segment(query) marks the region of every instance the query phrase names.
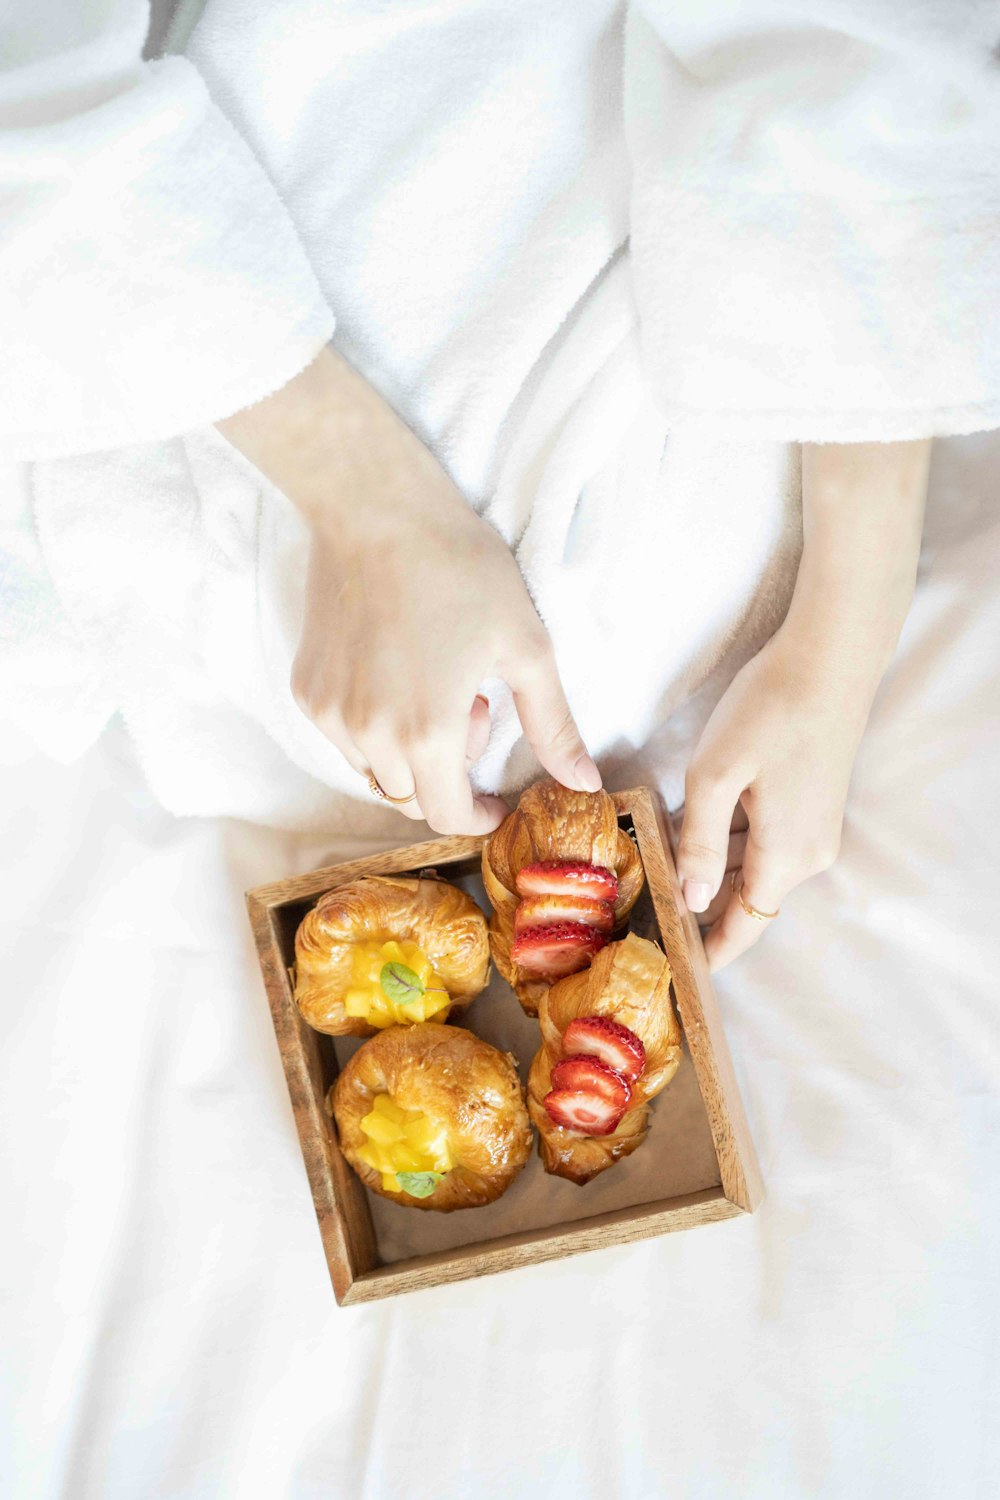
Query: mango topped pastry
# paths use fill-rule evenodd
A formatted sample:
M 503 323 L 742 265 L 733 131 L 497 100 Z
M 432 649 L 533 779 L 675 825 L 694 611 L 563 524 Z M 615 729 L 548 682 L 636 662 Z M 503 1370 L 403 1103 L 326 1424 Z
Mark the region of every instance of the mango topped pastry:
M 405 1205 L 444 1212 L 485 1205 L 501 1195 L 524 1165 L 531 1150 L 532 1136 L 522 1088 L 513 1058 L 462 1028 L 430 1021 L 420 1026 L 390 1026 L 363 1044 L 345 1065 L 327 1098 L 342 1152 L 362 1181 L 375 1193 Z
M 551 983 L 586 968 L 624 922 L 642 890 L 644 875 L 638 851 L 627 833 L 619 827 L 615 805 L 608 792 L 572 791 L 549 777 L 524 791 L 516 808 L 485 842 L 482 858 L 483 881 L 494 911 L 490 924 L 491 949 L 499 971 L 514 988 L 525 1012 L 534 1016 Z
M 389 1027 L 439 1021 L 466 1007 L 488 982 L 490 954 L 486 919 L 471 898 L 452 884 L 429 877 L 366 876 L 324 894 L 300 924 L 295 939 L 294 996 L 303 1018 L 318 1031 L 333 1035 L 367 1036 Z

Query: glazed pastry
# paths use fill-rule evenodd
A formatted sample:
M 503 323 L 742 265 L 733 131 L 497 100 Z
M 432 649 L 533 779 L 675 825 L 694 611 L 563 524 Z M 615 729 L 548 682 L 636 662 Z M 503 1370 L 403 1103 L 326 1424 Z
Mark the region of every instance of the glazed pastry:
M 639 1147 L 648 1132 L 649 1101 L 669 1083 L 681 1061 L 681 1030 L 670 1000 L 670 967 L 658 946 L 632 933 L 600 952 L 588 969 L 557 982 L 542 996 L 539 1015 L 543 1041 L 528 1074 L 528 1110 L 539 1135 L 539 1150 L 546 1171 L 583 1184 Z
M 517 807 L 485 842 L 482 858 L 483 881 L 494 911 L 490 923 L 490 945 L 497 968 L 514 989 L 527 1015 L 537 1015 L 541 998 L 554 980 L 585 968 L 609 940 L 609 934 L 623 923 L 642 889 L 644 878 L 639 852 L 626 832 L 619 827 L 614 803 L 607 792 L 571 791 L 552 779 L 544 779 L 524 791 Z
M 361 1046 L 343 1069 L 327 1098 L 343 1154 L 365 1184 L 375 1192 L 401 1204 L 443 1212 L 486 1205 L 504 1192 L 528 1159 L 532 1137 L 522 1089 L 512 1055 L 502 1053 L 464 1028 L 433 1023 L 386 1029 Z
M 485 986 L 489 975 L 489 943 L 485 917 L 469 896 L 454 886 L 438 879 L 371 876 L 362 878 L 324 894 L 299 925 L 295 942 L 294 997 L 303 1018 L 317 1030 L 328 1034 L 367 1036 L 387 1027 L 448 1018 L 449 1014 L 464 1009 Z

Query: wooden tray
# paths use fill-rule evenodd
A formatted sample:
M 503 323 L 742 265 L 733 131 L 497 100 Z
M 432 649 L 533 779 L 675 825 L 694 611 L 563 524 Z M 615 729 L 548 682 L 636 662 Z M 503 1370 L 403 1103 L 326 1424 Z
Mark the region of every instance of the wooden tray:
M 359 1039 L 327 1037 L 303 1022 L 294 1003 L 290 978 L 297 925 L 320 894 L 365 874 L 412 874 L 431 868 L 471 890 L 489 914 L 478 878 L 482 837 L 447 837 L 327 868 L 250 890 L 246 899 L 334 1292 L 341 1305 L 366 1301 L 701 1225 L 753 1211 L 762 1194 L 759 1170 L 738 1090 L 696 920 L 683 906 L 673 858 L 672 830 L 658 797 L 645 787 L 613 794 L 621 825 L 634 834 L 648 884 L 630 919 L 632 929 L 660 941 L 673 969 L 673 991 L 686 1042 L 685 1061 L 674 1082 L 653 1103 L 651 1136 L 638 1152 L 583 1188 L 544 1175 L 536 1150 L 518 1180 L 495 1205 L 446 1215 L 418 1212 L 370 1195 L 343 1158 L 325 1104 L 327 1091 Z M 489 1000 L 481 995 L 463 1015 L 462 1024 L 516 1053 L 524 1075 L 538 1040 L 537 1023 L 523 1016 L 514 994 L 495 973 Z M 541 1176 L 521 1203 L 530 1227 L 496 1234 L 507 1202 L 531 1173 Z M 669 1165 L 670 1190 L 666 1195 L 630 1177 L 653 1151 L 646 1168 Z M 629 1197 L 630 1191 L 653 1197 L 590 1213 L 587 1195 Z M 675 1090 L 684 1118 L 656 1138 L 656 1126 Z M 532 1223 L 530 1203 L 544 1190 L 548 1212 L 534 1214 L 548 1223 Z M 431 1232 L 445 1247 L 419 1253 Z M 551 1223 L 551 1206 L 568 1217 Z M 477 1023 L 477 1006 L 489 1025 Z

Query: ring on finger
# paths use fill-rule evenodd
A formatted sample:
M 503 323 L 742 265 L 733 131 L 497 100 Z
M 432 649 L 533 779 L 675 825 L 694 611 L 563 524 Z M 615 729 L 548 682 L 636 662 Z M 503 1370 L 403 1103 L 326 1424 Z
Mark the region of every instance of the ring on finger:
M 368 786 L 371 791 L 379 800 L 383 800 L 396 805 L 404 805 L 415 800 L 417 796 L 416 790 L 404 797 L 397 797 L 390 794 L 382 787 L 372 771 L 368 771 L 367 776 Z
M 747 901 L 743 893 L 742 868 L 733 870 L 731 878 L 731 885 L 745 913 L 756 921 L 765 921 L 772 920 L 780 914 L 780 907 L 771 912 L 763 911 L 755 907 Z M 739 884 L 736 883 L 739 876 Z

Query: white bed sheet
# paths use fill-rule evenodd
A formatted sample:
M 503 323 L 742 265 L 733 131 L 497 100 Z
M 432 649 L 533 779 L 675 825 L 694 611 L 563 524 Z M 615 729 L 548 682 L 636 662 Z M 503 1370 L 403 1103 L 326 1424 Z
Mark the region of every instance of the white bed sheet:
M 997 853 L 1000 600 L 1000 440 L 995 434 L 940 445 L 919 595 L 861 753 L 839 865 L 789 898 L 779 924 L 717 984 L 768 1188 L 765 1205 L 751 1218 L 360 1308 L 338 1310 L 332 1299 L 241 900 L 245 887 L 357 851 L 224 820 L 175 820 L 152 803 L 115 728 L 79 764 L 60 768 L 5 735 L 0 885 L 3 961 L 0 1063 L 0 1294 L 3 1304 L 0 1492 L 10 1500 L 464 1500 L 468 1497 L 879 1500 L 984 1500 L 1000 1487 L 1000 1344 L 997 1165 L 1000 1142 L 1000 872 Z

